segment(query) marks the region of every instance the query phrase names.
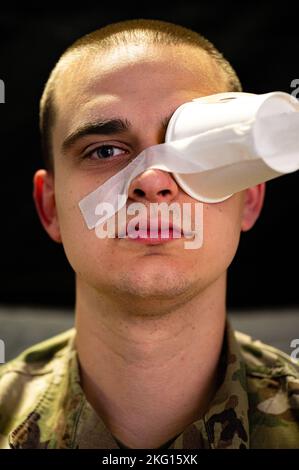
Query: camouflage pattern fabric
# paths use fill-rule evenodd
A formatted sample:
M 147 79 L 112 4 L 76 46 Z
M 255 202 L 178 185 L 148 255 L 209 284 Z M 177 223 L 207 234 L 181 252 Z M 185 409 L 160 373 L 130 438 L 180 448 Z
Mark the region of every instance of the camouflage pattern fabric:
M 280 351 L 233 330 L 227 321 L 220 363 L 222 372 L 219 386 L 206 414 L 187 427 L 183 432 L 161 448 L 178 449 L 190 449 L 299 448 L 299 363 Z M 87 401 L 80 385 L 80 376 L 77 355 L 74 345 L 75 329 L 74 328 L 31 347 L 14 359 L 0 367 L 0 449 L 88 448 L 93 449 L 117 449 L 125 447 L 117 441 Z

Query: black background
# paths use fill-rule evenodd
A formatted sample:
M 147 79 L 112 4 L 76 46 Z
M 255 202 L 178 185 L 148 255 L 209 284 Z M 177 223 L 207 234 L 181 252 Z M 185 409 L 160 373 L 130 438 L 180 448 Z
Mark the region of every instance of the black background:
M 207 1 L 191 2 L 149 3 L 145 5 L 129 3 L 99 2 L 96 7 L 82 1 L 82 7 L 55 8 L 29 7 L 12 10 L 0 8 L 0 77 L 6 84 L 6 104 L 0 104 L 1 172 L 1 239 L 0 304 L 31 304 L 50 306 L 72 306 L 74 302 L 74 275 L 66 260 L 62 246 L 51 241 L 39 222 L 32 200 L 32 178 L 35 171 L 42 166 L 38 126 L 38 106 L 43 87 L 51 70 L 61 54 L 75 39 L 108 23 L 131 18 L 156 18 L 178 23 L 200 32 L 213 42 L 235 68 L 246 92 L 261 93 L 278 90 L 292 93 L 291 81 L 299 77 L 299 41 L 298 8 L 295 3 L 282 2 L 276 6 L 271 2 L 252 3 L 226 1 L 220 4 Z M 299 215 L 298 176 L 297 172 L 267 183 L 265 204 L 260 218 L 252 230 L 242 234 L 237 255 L 229 270 L 228 285 L 228 306 L 232 309 L 267 307 L 295 306 L 299 304 L 298 281 L 298 219 Z

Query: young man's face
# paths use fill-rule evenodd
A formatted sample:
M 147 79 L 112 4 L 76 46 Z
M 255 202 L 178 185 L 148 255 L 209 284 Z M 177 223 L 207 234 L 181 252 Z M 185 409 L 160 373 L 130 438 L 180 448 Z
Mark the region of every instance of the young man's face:
M 62 241 L 66 255 L 77 276 L 78 282 L 91 292 L 112 293 L 128 295 L 172 297 L 180 294 L 187 295 L 201 291 L 224 275 L 235 254 L 241 231 L 249 229 L 257 218 L 262 205 L 264 185 L 260 185 L 232 196 L 224 202 L 213 204 L 204 204 L 203 212 L 204 234 L 202 247 L 197 249 L 187 249 L 183 246 L 186 239 L 180 238 L 160 244 L 152 245 L 121 238 L 98 238 L 93 230 L 88 230 L 78 205 L 79 201 L 102 184 L 127 162 L 147 147 L 163 142 L 165 135 L 165 122 L 179 105 L 195 98 L 227 90 L 223 79 L 206 55 L 190 47 L 154 46 L 143 46 L 132 45 L 79 60 L 64 72 L 56 89 L 56 103 L 57 115 L 53 131 L 53 150 L 55 165 L 55 178 L 41 170 L 35 176 L 35 200 L 43 225 L 54 240 Z M 193 208 L 192 218 L 197 201 L 184 192 L 169 173 L 158 170 L 149 170 L 132 180 L 126 206 L 139 201 L 148 206 L 151 202 L 191 203 Z M 111 120 L 120 119 L 129 123 L 127 131 L 120 130 L 108 135 L 87 135 L 78 140 L 66 152 L 62 151 L 63 142 L 80 127 L 90 122 Z M 100 160 L 101 153 L 95 151 L 100 145 L 114 146 L 113 161 Z M 81 158 L 92 150 L 91 158 Z

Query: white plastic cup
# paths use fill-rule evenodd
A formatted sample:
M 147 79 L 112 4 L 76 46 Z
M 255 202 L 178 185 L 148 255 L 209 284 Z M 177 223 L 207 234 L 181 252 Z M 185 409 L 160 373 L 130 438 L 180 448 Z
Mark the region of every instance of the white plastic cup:
M 196 199 L 205 202 L 220 202 L 226 199 L 236 192 L 282 175 L 299 169 L 299 105 L 296 97 L 284 92 L 273 92 L 262 94 L 256 94 L 240 92 L 226 92 L 195 99 L 180 106 L 174 113 L 169 123 L 164 142 L 174 141 L 198 135 L 209 135 L 209 132 L 219 129 L 219 133 L 225 129 L 233 129 L 235 141 L 230 143 L 228 134 L 228 141 L 215 148 L 215 155 L 219 166 L 216 171 L 188 174 L 172 173 L 174 177 L 183 190 Z M 290 113 L 296 112 L 296 119 L 290 122 Z M 241 139 L 235 138 L 239 131 Z M 222 158 L 225 164 L 221 165 Z M 235 152 L 234 156 L 230 155 Z

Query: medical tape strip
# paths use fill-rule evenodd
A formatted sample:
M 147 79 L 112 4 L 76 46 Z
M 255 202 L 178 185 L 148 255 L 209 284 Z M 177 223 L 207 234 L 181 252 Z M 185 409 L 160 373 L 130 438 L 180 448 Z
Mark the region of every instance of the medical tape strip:
M 215 203 L 228 198 L 234 193 L 299 169 L 299 153 L 298 144 L 299 112 L 290 112 L 259 118 L 257 127 L 254 119 L 239 124 L 229 125 L 207 131 L 197 135 L 152 146 L 147 148 L 136 157 L 122 170 L 107 180 L 103 184 L 79 201 L 79 206 L 88 228 L 92 229 L 104 222 L 123 207 L 127 201 L 130 184 L 135 177 L 149 169 L 158 169 L 172 173 L 185 174 L 196 174 L 196 183 L 200 188 L 200 194 L 199 201 L 204 202 L 206 197 L 210 203 L 213 197 Z M 104 202 L 110 204 L 113 209 L 107 215 L 102 215 Z

